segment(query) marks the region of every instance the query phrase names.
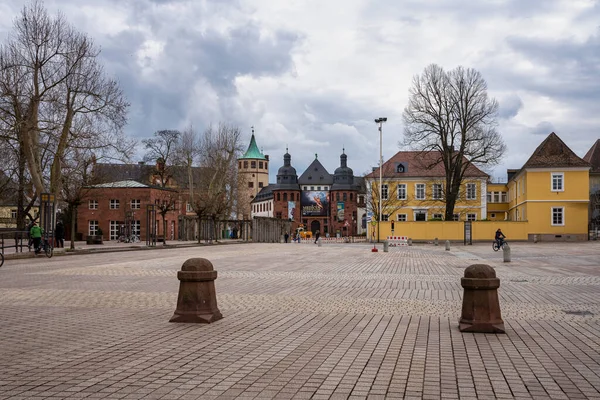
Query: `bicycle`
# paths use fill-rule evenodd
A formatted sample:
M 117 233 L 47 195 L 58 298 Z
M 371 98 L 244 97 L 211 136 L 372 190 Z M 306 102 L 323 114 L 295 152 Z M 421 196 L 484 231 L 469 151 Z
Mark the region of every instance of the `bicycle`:
M 0 266 L 1 268 L 4 262 L 4 256 L 2 252 L 0 252 Z
M 50 259 L 53 255 L 53 247 L 49 240 L 45 237 L 40 244 L 40 248 L 36 249 L 35 253 L 36 255 L 41 251 L 43 250 L 45 254 Z
M 494 240 L 492 246 L 492 247 L 494 251 L 498 251 L 500 248 L 505 249 L 505 248 L 508 244 L 506 240 L 502 240 L 501 244 L 499 244 L 497 240 Z

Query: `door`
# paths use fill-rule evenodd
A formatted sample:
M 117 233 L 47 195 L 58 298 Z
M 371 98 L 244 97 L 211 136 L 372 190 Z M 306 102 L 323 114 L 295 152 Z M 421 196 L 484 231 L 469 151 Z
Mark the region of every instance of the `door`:
M 311 231 L 313 234 L 313 235 L 318 231 L 320 231 L 320 221 L 316 220 L 313 220 L 311 223 Z

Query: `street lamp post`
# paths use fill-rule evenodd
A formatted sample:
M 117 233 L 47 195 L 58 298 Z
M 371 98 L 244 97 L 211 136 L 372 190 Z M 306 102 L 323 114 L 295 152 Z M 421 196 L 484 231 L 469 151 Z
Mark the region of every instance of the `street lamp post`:
M 382 148 L 382 124 L 387 121 L 387 117 L 382 117 L 375 119 L 375 123 L 379 125 L 378 129 L 379 131 L 380 146 L 379 161 L 379 205 L 377 233 L 377 241 L 380 242 L 380 226 L 382 219 L 382 169 L 383 165 Z

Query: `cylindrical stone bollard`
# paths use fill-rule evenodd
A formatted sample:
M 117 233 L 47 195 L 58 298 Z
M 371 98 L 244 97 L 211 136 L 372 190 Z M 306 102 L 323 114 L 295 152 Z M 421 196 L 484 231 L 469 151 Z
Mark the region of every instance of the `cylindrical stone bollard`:
M 539 235 L 535 234 L 533 236 L 533 241 L 534 243 L 538 243 L 538 236 Z
M 192 258 L 185 261 L 177 275 L 180 282 L 177 304 L 177 308 L 169 322 L 211 323 L 223 318 L 217 306 L 216 295 L 214 281 L 217 277 L 217 271 L 214 271 L 212 263 L 208 260 L 203 258 Z
M 434 240 L 434 245 L 436 246 L 440 245 L 439 244 L 437 236 Z
M 505 243 L 503 246 L 503 261 L 506 262 L 511 262 L 511 250 L 509 245 L 507 244 L 509 243 Z
M 445 250 L 448 251 L 450 250 L 450 242 L 451 241 L 447 240 L 445 242 Z
M 412 239 L 410 238 L 409 237 L 407 241 L 408 245 L 408 246 L 412 246 Z
M 321 238 L 319 237 L 317 241 L 318 243 L 318 247 L 321 247 L 322 246 L 321 242 Z
M 384 252 L 388 252 L 388 250 L 389 244 L 387 240 L 386 239 L 383 243 L 383 250 Z
M 500 285 L 500 281 L 496 276 L 495 270 L 488 265 L 482 264 L 477 264 L 469 266 L 465 269 L 464 278 L 461 278 L 461 285 L 464 289 L 462 309 L 462 314 L 459 323 L 459 330 L 463 332 L 496 333 L 505 333 L 505 330 L 501 314 L 497 290 Z

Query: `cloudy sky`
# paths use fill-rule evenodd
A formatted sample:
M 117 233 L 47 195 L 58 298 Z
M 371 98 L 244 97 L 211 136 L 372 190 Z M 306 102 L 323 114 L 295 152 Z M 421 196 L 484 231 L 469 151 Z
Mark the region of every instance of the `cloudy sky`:
M 383 132 L 383 154 L 385 160 L 397 152 L 403 136 L 402 111 L 406 105 L 411 79 L 429 64 L 436 63 L 449 70 L 461 65 L 479 70 L 488 83 L 490 95 L 500 101 L 499 129 L 509 148 L 501 164 L 489 172 L 495 177 L 506 177 L 505 168 L 519 168 L 548 134 L 554 131 L 581 157 L 600 136 L 600 1 L 586 0 L 191 0 L 45 0 L 46 7 L 53 13 L 60 10 L 76 27 L 92 36 L 102 48 L 101 56 L 107 71 L 120 81 L 131 104 L 127 133 L 141 139 L 160 129 L 182 129 L 191 123 L 198 129 L 220 121 L 238 124 L 249 141 L 251 125 L 255 127 L 258 145 L 271 157 L 271 178 L 273 182 L 287 145 L 299 176 L 318 153 L 320 162 L 331 172 L 339 165 L 339 156 L 344 146 L 349 164 L 358 176 L 377 164 L 380 140 L 373 118 L 388 117 Z M 4 40 L 25 1 L 5 0 L 0 5 L 0 40 Z

